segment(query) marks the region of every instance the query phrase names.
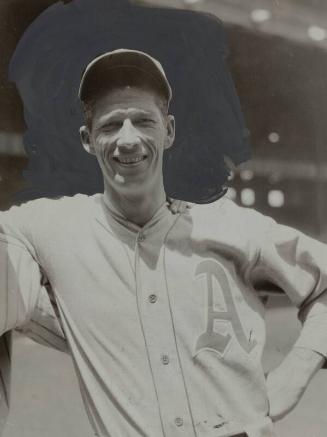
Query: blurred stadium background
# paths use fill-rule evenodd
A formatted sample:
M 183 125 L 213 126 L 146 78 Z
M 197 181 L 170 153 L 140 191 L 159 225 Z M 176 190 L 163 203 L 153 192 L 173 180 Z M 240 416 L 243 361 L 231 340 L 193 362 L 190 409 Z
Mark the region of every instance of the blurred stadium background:
M 228 195 L 241 205 L 255 208 L 283 223 L 297 228 L 327 243 L 327 125 L 326 121 L 327 71 L 327 0 L 145 0 L 137 3 L 152 6 L 164 6 L 204 11 L 217 15 L 225 23 L 230 49 L 229 63 L 251 136 L 253 159 L 232 173 Z M 13 346 L 13 369 L 10 416 L 4 432 L 5 437 L 92 436 L 91 431 L 82 407 L 70 358 L 62 353 L 40 346 L 21 334 L 15 334 Z M 12 202 L 12 195 L 24 187 L 22 173 L 28 162 L 22 144 L 24 125 L 22 105 L 14 85 L 7 81 L 8 62 L 21 35 L 34 18 L 56 1 L 50 0 L 1 0 L 0 5 L 0 113 L 0 209 L 6 209 Z M 327 371 L 322 370 L 317 374 L 299 406 L 276 426 L 281 437 L 326 437 L 327 423 L 324 396 L 327 389 Z M 277 365 L 290 348 L 299 332 L 295 311 L 281 292 L 267 287 L 267 309 L 268 339 L 264 362 L 267 371 Z

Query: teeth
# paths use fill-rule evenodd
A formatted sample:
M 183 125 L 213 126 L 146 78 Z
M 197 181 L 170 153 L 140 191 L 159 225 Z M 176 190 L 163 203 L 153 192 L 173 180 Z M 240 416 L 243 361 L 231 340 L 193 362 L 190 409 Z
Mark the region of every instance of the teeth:
M 139 162 L 143 160 L 143 157 L 117 157 L 117 160 L 121 163 L 127 164 Z

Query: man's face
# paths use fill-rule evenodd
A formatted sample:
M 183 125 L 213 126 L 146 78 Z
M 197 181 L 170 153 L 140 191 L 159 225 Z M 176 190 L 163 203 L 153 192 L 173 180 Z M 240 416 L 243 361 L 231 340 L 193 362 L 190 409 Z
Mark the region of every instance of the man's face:
M 104 177 L 105 185 L 113 188 L 119 192 L 129 192 L 146 188 L 150 188 L 153 184 L 162 184 L 162 165 L 164 149 L 170 147 L 174 139 L 174 117 L 163 115 L 158 104 L 158 97 L 151 91 L 138 88 L 127 87 L 122 89 L 116 89 L 109 92 L 95 102 L 93 114 L 91 132 L 85 127 L 81 128 L 82 141 L 87 151 L 96 155 Z

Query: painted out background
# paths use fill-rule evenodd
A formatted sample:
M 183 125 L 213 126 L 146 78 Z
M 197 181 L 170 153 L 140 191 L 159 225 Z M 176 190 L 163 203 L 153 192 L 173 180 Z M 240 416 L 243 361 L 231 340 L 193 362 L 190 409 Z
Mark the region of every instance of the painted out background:
M 246 207 L 252 207 L 272 216 L 278 221 L 295 227 L 327 243 L 327 126 L 326 122 L 327 68 L 327 6 L 324 0 L 150 0 L 133 2 L 133 7 L 177 8 L 170 17 L 178 16 L 178 20 L 189 19 L 194 11 L 211 13 L 223 21 L 230 53 L 226 61 L 231 71 L 244 116 L 236 125 L 234 144 L 249 131 L 252 150 L 252 161 L 243 164 L 230 175 L 228 196 Z M 78 123 L 78 115 L 73 111 L 63 120 L 59 112 L 47 113 L 37 103 L 32 115 L 24 109 L 15 84 L 8 81 L 9 62 L 23 33 L 39 15 L 56 2 L 47 0 L 1 0 L 0 5 L 0 43 L 1 49 L 0 80 L 0 208 L 5 209 L 19 199 L 38 197 L 45 194 L 57 195 L 67 191 L 68 187 L 74 191 L 92 192 L 101 188 L 95 164 L 87 161 L 74 149 L 73 160 L 67 159 L 71 145 L 64 142 L 72 130 L 72 123 Z M 5 430 L 4 437 L 90 436 L 91 432 L 81 404 L 69 356 L 36 344 L 24 336 L 16 334 L 14 338 L 11 413 Z M 191 148 L 185 138 L 194 139 L 191 150 L 206 150 L 210 140 L 214 144 L 216 138 L 210 137 L 223 123 L 226 112 L 213 113 L 214 108 L 206 103 L 212 94 L 212 88 L 204 81 L 198 99 L 204 98 L 200 119 L 192 105 L 193 87 L 184 90 L 186 100 L 176 99 L 175 110 L 186 117 L 176 121 L 180 148 L 176 156 L 180 161 Z M 327 423 L 325 415 L 326 371 L 322 370 L 317 374 L 303 400 L 293 413 L 278 424 L 281 437 L 326 436 Z M 296 316 L 285 297 L 267 285 L 267 302 L 268 344 L 264 361 L 267 369 L 276 365 L 291 346 L 298 332 Z M 203 69 L 197 48 L 206 46 L 208 61 L 206 70 L 210 78 L 210 67 L 215 64 L 214 52 L 219 57 L 221 42 L 219 31 L 209 36 L 201 26 L 191 34 L 189 21 L 182 26 L 176 25 L 176 34 L 183 39 L 194 74 Z M 41 80 L 36 80 L 28 69 L 21 71 L 19 79 L 24 91 L 33 90 L 28 81 L 34 79 L 35 91 L 47 93 L 46 70 L 40 61 Z M 34 144 L 33 128 L 26 137 L 26 124 L 33 116 L 45 116 L 50 125 L 47 134 Z M 227 150 L 239 163 L 249 156 L 246 144 L 243 149 Z M 33 48 L 28 48 L 34 52 L 48 43 L 41 30 Z M 172 194 L 188 192 L 179 180 L 170 186 Z M 176 51 L 171 41 L 165 48 L 165 55 L 168 60 Z M 195 122 L 199 124 L 196 139 L 190 127 Z M 72 24 L 71 35 L 66 34 L 68 48 L 75 31 Z M 196 182 L 198 175 L 191 172 L 187 176 Z M 111 2 L 116 9 L 126 2 Z M 198 200 L 204 199 L 203 192 L 197 192 Z M 88 1 L 80 0 L 81 8 Z M 227 135 L 226 144 L 231 144 Z M 56 137 L 59 143 L 54 147 Z

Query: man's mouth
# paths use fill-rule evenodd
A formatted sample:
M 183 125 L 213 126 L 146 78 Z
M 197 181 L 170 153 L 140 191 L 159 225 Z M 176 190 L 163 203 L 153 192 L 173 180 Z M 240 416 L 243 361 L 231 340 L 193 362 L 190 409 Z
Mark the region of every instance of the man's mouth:
M 126 166 L 135 165 L 136 165 L 143 161 L 147 158 L 147 155 L 135 155 L 131 156 L 115 156 L 113 157 L 114 161 Z

